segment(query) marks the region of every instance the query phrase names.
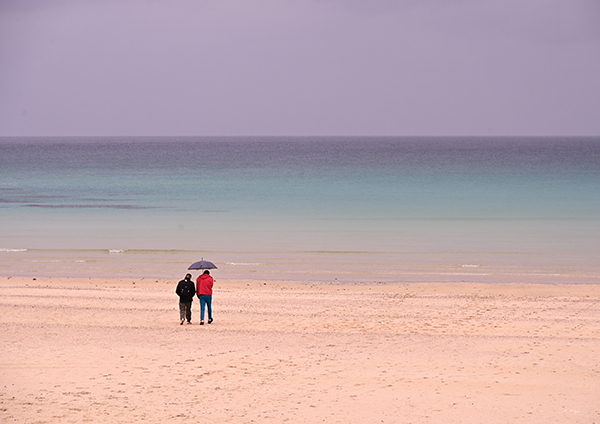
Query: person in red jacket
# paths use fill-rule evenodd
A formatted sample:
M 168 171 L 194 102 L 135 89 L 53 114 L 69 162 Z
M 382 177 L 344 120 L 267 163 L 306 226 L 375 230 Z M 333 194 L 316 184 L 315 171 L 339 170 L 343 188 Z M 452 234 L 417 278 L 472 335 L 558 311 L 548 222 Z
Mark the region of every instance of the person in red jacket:
M 212 313 L 212 309 L 211 305 L 212 301 L 212 290 L 214 281 L 210 274 L 209 270 L 205 270 L 197 279 L 196 286 L 197 291 L 197 295 L 200 301 L 201 310 L 200 313 L 200 325 L 204 325 L 204 321 L 205 307 L 206 306 L 208 313 L 208 324 L 211 324 L 213 322 Z

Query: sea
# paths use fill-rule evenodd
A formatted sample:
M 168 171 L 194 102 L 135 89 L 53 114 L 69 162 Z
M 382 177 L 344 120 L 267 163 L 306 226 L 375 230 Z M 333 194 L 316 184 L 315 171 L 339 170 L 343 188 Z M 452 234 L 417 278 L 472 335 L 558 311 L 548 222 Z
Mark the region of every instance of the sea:
M 214 262 L 216 281 L 241 280 L 272 282 L 375 284 L 427 282 L 591 284 L 600 283 L 600 137 L 0 137 L 0 272 L 1 276 L 121 278 L 179 281 L 191 263 L 202 259 Z

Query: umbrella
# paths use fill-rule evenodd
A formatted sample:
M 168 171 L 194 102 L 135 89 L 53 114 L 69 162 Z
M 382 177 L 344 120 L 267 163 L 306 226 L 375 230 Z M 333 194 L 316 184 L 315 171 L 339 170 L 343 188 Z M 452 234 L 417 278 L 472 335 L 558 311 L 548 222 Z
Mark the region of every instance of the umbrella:
M 209 261 L 202 260 L 192 264 L 188 269 L 189 270 L 193 270 L 212 269 L 217 269 L 217 268 L 213 263 Z

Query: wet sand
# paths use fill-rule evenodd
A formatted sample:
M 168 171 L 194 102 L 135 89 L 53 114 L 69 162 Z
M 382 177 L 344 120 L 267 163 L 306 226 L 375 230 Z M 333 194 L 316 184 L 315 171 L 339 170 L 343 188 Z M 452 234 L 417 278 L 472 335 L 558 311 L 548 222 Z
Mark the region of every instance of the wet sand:
M 200 327 L 197 301 L 193 303 L 194 324 L 180 326 L 175 281 L 155 280 L 0 277 L 0 421 L 8 423 L 114 423 L 149 422 L 280 423 L 285 422 L 334 423 L 600 423 L 600 285 L 427 283 L 395 284 L 305 284 L 301 282 L 217 281 L 213 301 L 215 322 Z

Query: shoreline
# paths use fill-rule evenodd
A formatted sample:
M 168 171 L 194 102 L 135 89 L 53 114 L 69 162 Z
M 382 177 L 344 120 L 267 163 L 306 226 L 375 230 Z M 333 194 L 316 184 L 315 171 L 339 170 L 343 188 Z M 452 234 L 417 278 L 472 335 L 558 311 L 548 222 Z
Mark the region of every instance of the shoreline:
M 224 280 L 309 281 L 317 283 L 381 283 L 385 284 L 434 282 L 443 283 L 475 282 L 479 283 L 584 284 L 600 284 L 600 268 L 591 251 L 584 257 L 559 258 L 554 256 L 486 253 L 400 252 L 329 252 L 303 251 L 259 252 L 209 251 L 116 250 L 112 253 L 107 249 L 96 250 L 24 249 L 0 249 L 0 276 L 6 277 L 57 278 L 137 278 L 165 280 L 176 279 L 184 275 L 189 265 L 203 257 L 218 265 L 217 277 Z
M 454 284 L 464 283 L 497 284 L 515 283 L 520 284 L 551 284 L 555 285 L 576 284 L 594 285 L 600 283 L 600 271 L 593 269 L 576 271 L 572 270 L 549 271 L 535 270 L 516 270 L 505 267 L 482 266 L 479 270 L 462 269 L 462 265 L 451 265 L 424 267 L 413 267 L 394 265 L 394 269 L 350 270 L 344 264 L 328 263 L 311 268 L 295 264 L 291 266 L 287 264 L 260 264 L 260 266 L 249 266 L 245 264 L 226 264 L 218 263 L 217 277 L 227 281 L 234 281 L 301 282 L 319 284 L 371 284 L 386 285 L 427 283 Z M 93 261 L 62 265 L 58 265 L 52 261 L 35 263 L 31 266 L 24 267 L 22 263 L 6 260 L 0 260 L 0 278 L 33 279 L 58 279 L 83 280 L 91 278 L 100 280 L 129 279 L 170 281 L 182 277 L 187 271 L 187 266 L 192 262 L 182 261 L 175 263 L 161 263 L 151 262 L 148 266 L 127 261 L 123 263 L 104 263 Z

